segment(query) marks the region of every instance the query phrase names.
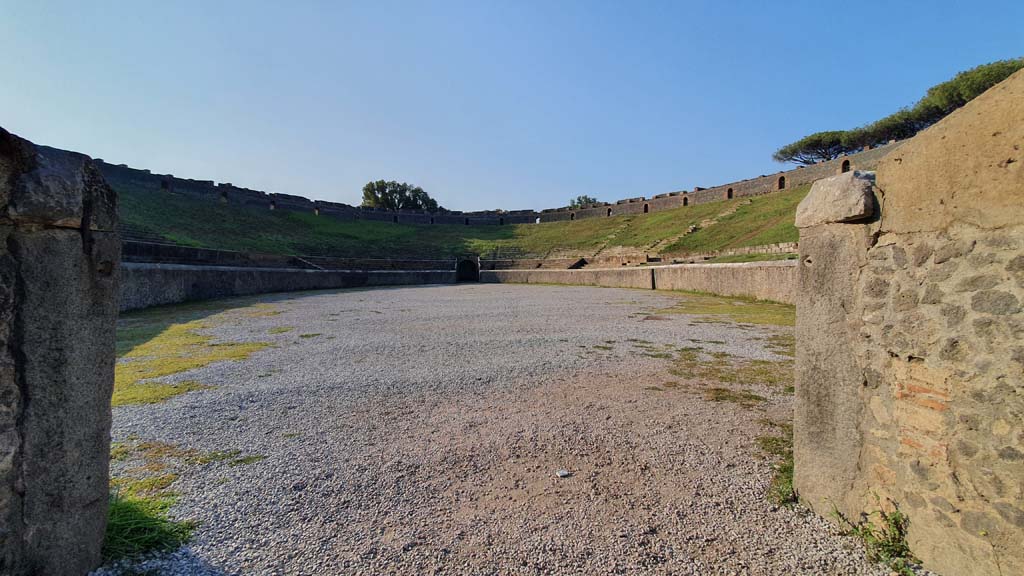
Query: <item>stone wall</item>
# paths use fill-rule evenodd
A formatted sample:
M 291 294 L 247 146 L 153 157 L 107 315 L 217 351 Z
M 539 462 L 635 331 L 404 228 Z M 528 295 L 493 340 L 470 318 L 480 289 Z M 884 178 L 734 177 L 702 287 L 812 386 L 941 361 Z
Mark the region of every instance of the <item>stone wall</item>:
M 797 278 L 797 261 L 770 261 L 764 262 L 721 264 L 689 264 L 652 267 L 656 289 L 706 292 L 726 296 L 736 296 L 794 304 L 796 300 Z
M 120 311 L 125 311 L 188 301 L 277 292 L 373 286 L 452 283 L 456 281 L 454 268 L 446 270 L 316 270 L 244 267 L 204 266 L 124 262 L 121 268 L 121 290 L 119 302 Z
M 791 303 L 795 303 L 796 273 L 796 262 L 789 261 L 729 264 L 702 264 L 599 269 L 589 268 L 570 270 L 535 269 L 523 270 L 482 270 L 480 276 L 482 282 L 507 283 L 584 285 L 612 287 L 695 291 L 702 291 L 727 296 L 737 296 Z
M 879 164 L 874 187 L 868 173 L 817 183 L 796 214 L 801 229 L 797 332 L 795 441 L 796 485 L 802 501 L 827 516 L 834 507 L 854 520 L 862 513 L 896 506 L 910 517 L 908 544 L 925 565 L 944 575 L 1024 574 L 1024 195 L 1024 72 L 1019 72 L 894 151 Z
M 543 269 L 517 270 L 481 270 L 480 281 L 490 283 L 558 284 L 651 289 L 653 280 L 652 268 L 643 267 L 565 270 Z
M 317 270 L 425 270 L 454 269 L 456 259 L 436 260 L 411 259 L 336 258 L 332 257 L 294 256 L 275 254 L 265 254 L 201 248 L 159 243 L 131 241 L 124 241 L 122 245 L 122 260 L 126 262 L 137 262 L 171 264 L 183 264 L 203 266 L 257 267 L 264 268 L 287 268 Z
M 114 187 L 129 187 L 134 190 L 173 192 L 199 200 L 268 209 L 309 213 L 351 221 L 364 220 L 407 224 L 498 225 L 561 221 L 653 212 L 709 202 L 766 194 L 799 186 L 851 169 L 870 170 L 894 145 L 888 145 L 812 165 L 707 188 L 658 194 L 650 198 L 637 197 L 575 209 L 565 207 L 540 210 L 498 210 L 471 212 L 430 213 L 423 211 L 393 211 L 370 209 L 339 203 L 313 200 L 293 195 L 264 192 L 213 181 L 186 179 L 168 175 L 153 174 L 148 170 L 96 161 L 101 171 Z M 126 236 L 132 236 L 132 230 L 125 228 Z
M 113 382 L 117 282 L 120 242 L 116 232 L 118 199 L 86 156 L 34 145 L 0 129 L 0 262 L 0 573 L 7 575 L 82 575 L 99 564 L 107 516 L 110 401 Z

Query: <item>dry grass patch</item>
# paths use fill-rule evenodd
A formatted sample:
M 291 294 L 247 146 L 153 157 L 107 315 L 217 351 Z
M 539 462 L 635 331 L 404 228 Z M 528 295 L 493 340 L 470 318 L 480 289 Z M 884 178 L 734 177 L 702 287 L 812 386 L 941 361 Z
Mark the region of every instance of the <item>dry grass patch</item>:
M 795 306 L 773 302 L 735 297 L 725 297 L 708 294 L 691 292 L 677 292 L 680 296 L 677 304 L 657 312 L 661 314 L 682 314 L 703 316 L 705 321 L 732 321 L 740 323 L 787 326 L 795 326 Z

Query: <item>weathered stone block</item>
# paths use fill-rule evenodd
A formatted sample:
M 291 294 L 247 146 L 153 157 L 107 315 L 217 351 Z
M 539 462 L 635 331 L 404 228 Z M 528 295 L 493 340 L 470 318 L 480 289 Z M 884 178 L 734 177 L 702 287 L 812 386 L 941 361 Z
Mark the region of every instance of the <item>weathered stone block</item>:
M 106 523 L 111 392 L 113 383 L 120 241 L 114 229 L 116 225 L 116 197 L 84 156 L 35 146 L 0 130 L 0 236 L 0 355 L 0 523 L 0 573 L 15 576 L 42 574 L 59 576 L 84 574 L 98 565 Z
M 819 180 L 813 184 L 810 193 L 802 200 L 797 209 L 795 226 L 802 228 L 831 223 L 848 222 L 862 220 L 872 215 L 874 203 L 874 172 L 855 171 Z

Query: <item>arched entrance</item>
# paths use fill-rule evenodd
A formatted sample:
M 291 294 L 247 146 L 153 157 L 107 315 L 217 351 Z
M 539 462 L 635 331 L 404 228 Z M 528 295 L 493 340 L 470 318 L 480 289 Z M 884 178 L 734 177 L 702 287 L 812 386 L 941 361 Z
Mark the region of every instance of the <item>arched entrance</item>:
M 785 176 L 780 176 L 778 179 L 778 190 L 782 190 L 786 188 L 786 180 Z
M 849 172 L 851 167 L 849 159 L 847 159 L 842 162 L 840 172 L 843 173 Z
M 475 259 L 464 258 L 458 261 L 456 269 L 456 282 L 479 282 L 479 262 Z

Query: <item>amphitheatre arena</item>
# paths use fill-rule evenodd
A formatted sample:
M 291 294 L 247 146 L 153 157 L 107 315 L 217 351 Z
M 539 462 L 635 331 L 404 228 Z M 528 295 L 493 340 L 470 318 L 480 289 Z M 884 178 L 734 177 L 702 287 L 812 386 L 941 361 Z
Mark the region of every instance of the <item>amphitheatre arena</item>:
M 0 194 L 5 242 L 0 267 L 0 399 L 0 574 L 19 576 L 446 574 L 1024 575 L 1024 72 L 1019 70 L 908 137 L 871 143 L 795 168 L 706 187 L 537 210 L 453 211 L 352 205 L 151 171 L 40 144 L 0 128 Z

